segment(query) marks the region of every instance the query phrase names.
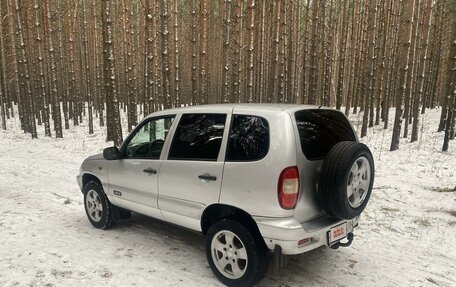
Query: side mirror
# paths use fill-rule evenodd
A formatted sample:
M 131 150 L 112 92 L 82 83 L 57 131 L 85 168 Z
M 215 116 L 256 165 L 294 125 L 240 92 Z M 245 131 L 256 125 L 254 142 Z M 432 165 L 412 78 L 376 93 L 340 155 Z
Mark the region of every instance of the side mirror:
M 109 160 L 115 160 L 119 159 L 119 150 L 118 148 L 114 146 L 115 147 L 109 147 L 104 149 L 103 151 L 103 155 L 104 159 Z

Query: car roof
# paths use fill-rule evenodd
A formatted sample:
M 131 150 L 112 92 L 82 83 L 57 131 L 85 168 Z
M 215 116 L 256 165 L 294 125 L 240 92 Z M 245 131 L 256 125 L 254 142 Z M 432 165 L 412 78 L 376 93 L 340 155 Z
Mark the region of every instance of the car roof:
M 177 108 L 168 109 L 160 111 L 154 112 L 146 117 L 153 117 L 181 113 L 205 113 L 203 112 L 212 113 L 221 113 L 225 112 L 228 113 L 232 111 L 244 111 L 242 112 L 251 111 L 266 111 L 271 112 L 278 111 L 276 112 L 286 111 L 291 112 L 299 110 L 310 109 L 328 108 L 326 107 L 311 105 L 285 104 L 257 103 L 250 103 L 236 104 L 229 103 L 225 104 L 212 104 L 189 106 Z

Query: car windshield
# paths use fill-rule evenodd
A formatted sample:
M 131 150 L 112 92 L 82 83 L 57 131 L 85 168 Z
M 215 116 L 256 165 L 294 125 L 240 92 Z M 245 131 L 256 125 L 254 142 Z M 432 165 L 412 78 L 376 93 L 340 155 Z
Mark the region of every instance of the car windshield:
M 302 110 L 295 113 L 295 117 L 300 139 L 302 151 L 308 160 L 316 160 L 325 158 L 332 147 L 339 142 L 344 141 L 355 141 L 356 137 L 346 117 L 341 113 L 334 110 L 317 109 L 313 110 Z

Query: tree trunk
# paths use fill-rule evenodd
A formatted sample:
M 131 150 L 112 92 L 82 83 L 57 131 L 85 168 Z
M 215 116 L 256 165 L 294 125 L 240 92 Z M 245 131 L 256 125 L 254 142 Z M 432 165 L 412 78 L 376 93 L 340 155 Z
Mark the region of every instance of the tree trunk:
M 169 53 L 169 38 L 168 21 L 169 15 L 168 4 L 168 0 L 163 0 L 162 3 L 161 19 L 162 47 L 162 67 L 163 85 L 164 107 L 166 109 L 171 108 L 173 100 L 172 100 L 170 92 L 171 89 L 170 84 L 170 76 Z
M 178 10 L 178 0 L 174 0 L 173 4 L 174 19 L 174 26 L 173 24 L 174 30 L 174 84 L 174 106 L 179 107 L 180 107 L 180 101 L 181 103 L 180 94 L 180 75 L 179 66 L 180 68 L 179 61 L 179 24 L 178 19 L 179 15 Z
M 413 90 L 412 88 L 415 75 L 415 66 L 417 35 L 419 25 L 420 9 L 421 9 L 420 0 L 415 0 L 414 9 L 415 10 L 414 15 L 414 22 L 412 26 L 412 32 L 410 48 L 410 62 L 409 71 L 407 77 L 406 88 L 405 93 L 404 110 L 403 119 L 405 119 L 404 126 L 403 137 L 407 139 L 408 135 L 409 119 L 411 107 L 411 102 Z
M 320 1 L 313 1 L 312 22 L 312 33 L 311 31 L 312 39 L 310 53 L 310 81 L 309 79 L 310 90 L 308 98 L 308 104 L 316 104 L 317 96 L 317 87 L 318 59 L 317 51 L 318 47 L 318 16 L 320 15 L 319 11 L 322 4 Z
M 199 65 L 200 75 L 200 99 L 199 104 L 207 104 L 209 99 L 208 96 L 208 86 L 207 71 L 208 67 L 207 58 L 207 52 L 208 30 L 208 0 L 201 0 L 200 3 L 200 61 Z
M 251 103 L 252 102 L 254 101 L 253 80 L 254 82 L 254 39 L 255 9 L 254 11 L 255 4 L 255 0 L 249 0 L 248 7 L 249 16 L 248 14 L 249 21 L 249 25 L 248 27 L 249 35 L 248 39 L 249 45 L 249 54 L 248 77 L 248 92 L 247 90 L 248 97 L 247 102 Z
M 363 89 L 364 103 L 365 103 L 364 108 L 363 120 L 361 132 L 361 137 L 367 136 L 368 117 L 371 112 L 371 108 L 373 104 L 374 86 L 375 81 L 374 77 L 375 71 L 375 56 L 376 44 L 375 40 L 376 26 L 375 27 L 376 20 L 377 4 L 377 0 L 370 1 L 368 6 L 369 14 L 368 13 L 369 23 L 367 28 L 368 30 L 368 39 L 366 57 L 365 83 L 367 80 L 367 89 Z
M 341 41 L 339 48 L 339 58 L 340 62 L 339 64 L 338 83 L 336 97 L 336 109 L 340 110 L 342 103 L 344 88 L 345 68 L 346 54 L 346 50 L 348 30 L 348 19 L 349 1 L 345 0 L 343 2 L 342 30 Z
M 18 0 L 15 0 L 15 6 L 17 23 L 18 35 L 19 46 L 21 51 L 21 57 L 20 64 L 22 64 L 21 76 L 21 80 L 24 92 L 27 96 L 26 106 L 25 111 L 25 115 L 27 119 L 27 131 L 31 133 L 32 138 L 37 138 L 36 122 L 35 121 L 34 106 L 32 90 L 30 79 L 28 59 L 27 51 L 26 47 L 27 43 L 27 34 L 24 30 L 25 28 L 22 21 L 21 12 L 21 7 Z
M 4 105 L 4 100 L 5 88 L 3 80 L 4 76 L 5 77 L 2 71 L 0 71 L 0 116 L 1 126 L 3 130 L 6 130 L 6 115 L 5 111 L 6 105 Z M 0 62 L 3 63 L 3 59 L 1 54 L 0 57 Z M 2 29 L 2 26 L 0 26 L 0 29 Z M 0 7 L 0 11 L 1 13 L 1 9 Z
M 43 105 L 43 114 L 42 116 L 44 124 L 45 130 L 45 136 L 51 136 L 51 131 L 50 127 L 48 95 L 46 93 L 45 71 L 44 64 L 44 58 L 42 44 L 43 38 L 41 34 L 41 20 L 42 16 L 40 6 L 38 0 L 35 0 L 35 6 L 34 4 L 35 12 L 35 30 L 37 42 L 37 51 L 39 70 L 39 89 L 40 95 L 42 99 Z
M 86 5 L 86 0 L 82 0 L 83 22 L 83 53 L 84 55 L 85 79 L 86 97 L 88 109 L 88 116 L 89 134 L 94 134 L 93 125 L 93 114 L 92 110 L 93 106 L 93 97 L 91 89 L 91 74 L 89 62 L 89 49 L 88 38 L 87 17 L 88 11 Z
M 397 73 L 397 65 L 399 56 L 397 54 L 400 27 L 401 7 L 401 2 L 396 2 L 392 1 L 392 5 L 391 10 L 394 11 L 391 22 L 392 29 L 389 46 L 389 58 L 387 78 L 385 92 L 385 97 L 383 101 L 383 105 L 384 129 L 388 129 L 389 119 L 389 113 L 390 103 L 394 98 L 391 96 L 394 95 L 397 83 L 395 76 Z
M 70 68 L 69 83 L 69 87 L 68 91 L 69 95 L 69 118 L 73 120 L 73 125 L 75 126 L 79 124 L 78 117 L 75 113 L 75 101 L 77 92 L 76 89 L 76 75 L 75 52 L 75 44 L 74 46 L 75 38 L 75 30 L 77 15 L 78 7 L 78 3 L 77 1 L 72 15 L 70 10 L 68 16 L 69 26 L 68 24 L 69 47 L 69 64 Z
M 403 0 L 401 11 L 402 16 L 401 31 L 401 36 L 398 38 L 403 41 L 400 47 L 399 53 L 401 61 L 399 66 L 400 68 L 398 75 L 399 79 L 400 79 L 396 95 L 396 107 L 394 124 L 391 144 L 390 149 L 392 151 L 399 149 L 399 143 L 402 121 L 402 107 L 406 90 L 407 81 L 407 77 L 409 70 L 409 64 L 411 44 L 412 31 L 414 8 L 414 0 Z
M 191 30 L 192 40 L 191 39 L 192 44 L 191 67 L 191 103 L 194 105 L 200 102 L 198 90 L 197 74 L 197 53 L 198 49 L 197 40 L 197 18 L 198 20 L 196 9 L 197 7 L 196 0 L 191 0 L 191 16 L 192 26 Z
M 58 91 L 57 80 L 57 76 L 55 56 L 55 50 L 53 44 L 53 32 L 51 24 L 51 18 L 49 2 L 51 0 L 45 0 L 44 11 L 45 9 L 45 26 L 47 33 L 49 53 L 49 57 L 51 69 L 51 91 L 52 107 L 52 111 L 54 115 L 54 127 L 56 135 L 56 138 L 63 138 L 60 105 L 60 101 Z
M 226 103 L 229 102 L 231 97 L 230 94 L 231 88 L 230 90 L 231 79 L 230 75 L 231 71 L 230 45 L 231 21 L 231 0 L 224 0 L 223 17 L 223 39 L 222 56 L 223 60 L 222 79 L 223 83 L 222 84 L 222 102 Z
M 446 112 L 444 140 L 443 144 L 442 151 L 447 151 L 448 149 L 451 132 L 452 128 L 454 133 L 454 115 L 456 107 L 455 105 L 456 97 L 456 35 L 456 21 L 453 17 L 451 25 L 451 32 L 450 34 L 452 38 L 448 60 L 447 73 L 447 92 L 446 96 L 447 100 L 447 112 Z
M 418 130 L 420 114 L 420 104 L 424 104 L 422 102 L 424 94 L 423 92 L 424 86 L 425 72 L 427 67 L 428 53 L 429 41 L 431 28 L 432 10 L 432 0 L 426 0 L 424 11 L 423 30 L 422 36 L 424 44 L 424 48 L 421 57 L 421 66 L 418 70 L 418 82 L 417 87 L 418 91 L 418 95 L 415 96 L 416 100 L 414 104 L 413 111 L 413 121 L 411 138 L 411 142 L 418 141 Z
M 4 25 L 3 22 L 3 15 L 2 6 L 0 3 L 0 61 L 1 68 L 0 73 L 0 116 L 2 123 L 2 129 L 6 130 L 6 116 L 8 108 L 7 106 L 8 98 L 7 92 L 8 93 L 6 77 L 7 77 L 6 68 L 6 61 L 5 48 L 3 32 Z
M 265 88 L 265 75 L 266 41 L 266 30 L 265 32 L 266 26 L 266 1 L 261 1 L 261 18 L 259 46 L 260 46 L 259 57 L 260 57 L 259 62 L 259 71 L 258 84 L 259 102 L 263 102 L 266 95 Z
M 153 91 L 154 80 L 153 77 L 154 73 L 152 71 L 154 67 L 153 62 L 154 57 L 153 50 L 154 35 L 153 30 L 154 23 L 153 20 L 154 14 L 155 0 L 146 0 L 145 3 L 145 53 L 144 76 L 144 102 L 145 106 L 144 111 L 148 113 L 152 113 L 154 104 L 153 103 L 154 98 Z
M 115 61 L 113 47 L 113 36 L 111 12 L 111 0 L 102 0 L 101 10 L 102 16 L 103 55 L 104 74 L 106 97 L 106 102 L 108 119 L 107 123 L 108 135 L 107 141 L 111 141 L 112 140 L 117 147 L 122 143 L 122 130 L 119 111 L 119 104 L 117 96 L 116 84 Z
M 6 5 L 7 9 L 7 15 L 9 15 L 8 19 L 9 33 L 11 45 L 11 53 L 13 65 L 13 72 L 14 74 L 13 79 L 14 85 L 15 95 L 14 95 L 17 101 L 19 118 L 21 123 L 21 127 L 25 132 L 28 127 L 27 122 L 29 121 L 24 117 L 22 94 L 20 89 L 20 85 L 19 78 L 20 80 L 19 68 L 19 64 L 17 52 L 17 41 L 16 30 L 14 26 L 14 16 L 12 10 L 14 9 L 13 5 L 12 0 L 8 0 Z M 1 50 L 4 51 L 4 49 Z

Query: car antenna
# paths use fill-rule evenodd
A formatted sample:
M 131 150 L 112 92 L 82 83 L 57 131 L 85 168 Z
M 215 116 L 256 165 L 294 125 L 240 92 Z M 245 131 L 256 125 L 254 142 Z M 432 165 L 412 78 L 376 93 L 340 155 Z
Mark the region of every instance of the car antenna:
M 319 109 L 324 105 L 321 105 L 317 108 Z

